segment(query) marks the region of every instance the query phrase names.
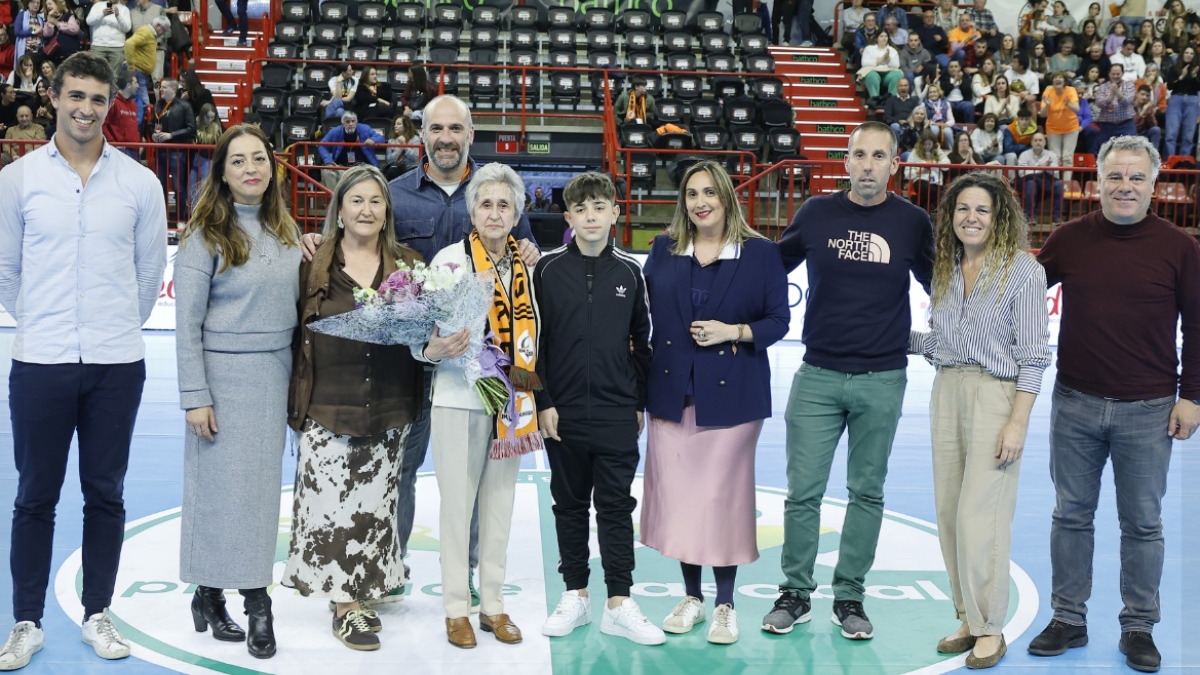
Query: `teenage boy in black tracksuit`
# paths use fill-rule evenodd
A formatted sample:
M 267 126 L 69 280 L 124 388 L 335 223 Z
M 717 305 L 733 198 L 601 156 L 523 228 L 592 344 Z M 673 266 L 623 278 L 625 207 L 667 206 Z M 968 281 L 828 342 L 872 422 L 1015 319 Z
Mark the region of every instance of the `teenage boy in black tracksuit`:
M 638 438 L 642 430 L 646 393 L 646 372 L 650 359 L 650 323 L 645 281 L 638 261 L 610 244 L 610 232 L 619 212 L 612 181 L 599 173 L 585 173 L 573 179 L 564 189 L 565 218 L 576 234 L 569 244 L 544 255 L 532 275 L 542 321 L 537 372 L 544 388 L 536 397 L 540 428 L 546 440 L 562 573 L 567 590 L 542 629 L 546 636 L 563 636 L 592 621 L 587 589 L 589 573 L 589 511 L 594 496 L 601 556 L 609 598 L 600 630 L 650 646 L 665 643 L 664 631 L 650 623 L 629 595 L 634 567 L 633 510 L 637 503 L 630 491 L 639 460 Z

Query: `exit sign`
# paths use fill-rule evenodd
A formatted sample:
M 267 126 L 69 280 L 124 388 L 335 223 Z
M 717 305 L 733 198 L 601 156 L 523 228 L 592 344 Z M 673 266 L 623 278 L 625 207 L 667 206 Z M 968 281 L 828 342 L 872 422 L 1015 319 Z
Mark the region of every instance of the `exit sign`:
M 550 141 L 530 141 L 527 146 L 527 150 L 529 154 L 550 154 Z
M 496 154 L 517 154 L 519 149 L 518 134 L 510 133 L 498 133 L 496 139 Z

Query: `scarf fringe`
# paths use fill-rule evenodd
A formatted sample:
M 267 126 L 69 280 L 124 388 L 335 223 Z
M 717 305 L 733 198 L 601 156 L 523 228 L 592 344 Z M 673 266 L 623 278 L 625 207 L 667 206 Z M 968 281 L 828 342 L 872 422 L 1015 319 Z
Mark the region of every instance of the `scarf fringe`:
M 536 372 L 521 368 L 514 365 L 509 368 L 508 376 L 514 388 L 523 391 L 541 391 L 543 386 Z
M 536 431 L 513 438 L 498 438 L 493 441 L 489 454 L 489 458 L 494 460 L 507 459 L 522 456 L 531 452 L 545 449 L 544 440 L 539 432 Z

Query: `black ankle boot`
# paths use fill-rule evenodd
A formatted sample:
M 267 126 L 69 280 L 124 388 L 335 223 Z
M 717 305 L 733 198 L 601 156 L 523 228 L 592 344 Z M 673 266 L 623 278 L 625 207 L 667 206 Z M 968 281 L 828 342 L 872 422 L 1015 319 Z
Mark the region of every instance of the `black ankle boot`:
M 261 659 L 271 658 L 276 652 L 276 642 L 273 630 L 273 618 L 271 610 L 271 600 L 265 588 L 239 590 L 245 600 L 245 611 L 249 618 L 247 636 L 247 650 L 253 657 Z
M 213 637 L 218 640 L 227 641 L 242 641 L 247 638 L 243 629 L 234 622 L 227 612 L 223 589 L 199 586 L 195 592 L 191 606 L 191 611 L 196 631 L 203 632 L 211 625 Z

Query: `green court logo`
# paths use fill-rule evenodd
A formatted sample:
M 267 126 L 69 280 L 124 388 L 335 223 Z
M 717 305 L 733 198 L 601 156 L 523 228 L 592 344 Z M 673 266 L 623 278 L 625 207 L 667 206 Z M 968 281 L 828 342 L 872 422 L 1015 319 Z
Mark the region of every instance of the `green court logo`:
M 604 587 L 593 521 L 591 537 L 593 624 L 554 640 L 540 636 L 540 627 L 562 591 L 547 471 L 523 471 L 518 477 L 505 581 L 505 610 L 526 636 L 521 645 L 502 645 L 478 630 L 479 648 L 465 653 L 446 642 L 440 582 L 437 484 L 432 473 L 419 478 L 414 534 L 410 542 L 411 581 L 404 602 L 380 605 L 382 650 L 368 653 L 350 652 L 331 635 L 331 616 L 325 599 L 300 597 L 292 588 L 271 586 L 279 654 L 266 662 L 250 658 L 243 644 L 219 642 L 193 628 L 188 609 L 194 588 L 178 579 L 180 509 L 175 508 L 129 523 L 111 613 L 120 630 L 132 641 L 134 656 L 182 673 L 274 674 L 327 674 L 333 664 L 379 672 L 447 673 L 476 665 L 490 674 L 597 675 L 624 673 L 759 673 L 792 672 L 868 675 L 935 674 L 961 667 L 965 656 L 947 658 L 936 653 L 936 640 L 957 627 L 934 526 L 904 515 L 886 511 L 875 564 L 866 582 L 866 608 L 876 627 L 876 637 L 868 642 L 847 642 L 829 620 L 833 593 L 822 584 L 813 595 L 813 621 L 786 635 L 763 634 L 758 625 L 778 594 L 785 491 L 760 487 L 757 492 L 759 561 L 739 569 L 735 598 L 742 638 L 735 645 L 720 647 L 706 643 L 706 623 L 684 636 L 669 635 L 666 646 L 644 647 L 600 634 Z M 637 543 L 633 595 L 650 619 L 659 624 L 684 594 L 679 564 Z M 1027 574 L 1013 563 L 1009 618 L 1005 630 L 1010 642 L 1027 629 L 1037 612 L 1038 594 Z M 822 506 L 817 583 L 828 584 L 835 564 L 845 503 L 827 498 Z M 68 616 L 81 616 L 81 552 L 76 550 L 56 574 L 55 592 Z M 275 578 L 281 575 L 288 548 L 292 494 L 287 487 L 281 492 Z M 242 620 L 241 599 L 231 590 L 226 597 L 234 620 Z M 715 588 L 706 569 L 704 590 L 710 615 Z M 641 478 L 634 484 L 634 495 L 641 496 Z

